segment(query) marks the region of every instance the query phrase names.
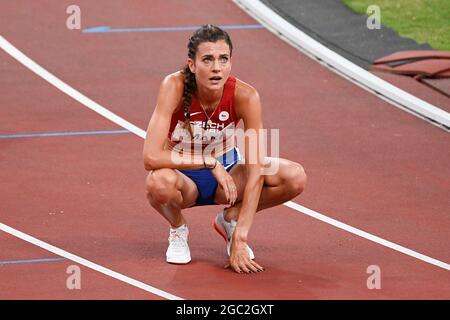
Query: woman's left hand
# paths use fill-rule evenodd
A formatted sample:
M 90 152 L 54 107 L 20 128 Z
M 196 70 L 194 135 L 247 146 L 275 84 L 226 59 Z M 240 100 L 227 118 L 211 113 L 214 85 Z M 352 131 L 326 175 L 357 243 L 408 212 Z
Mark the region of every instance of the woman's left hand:
M 250 259 L 248 250 L 247 241 L 240 239 L 237 237 L 233 237 L 231 248 L 230 261 L 230 265 L 235 272 L 240 273 L 253 273 L 260 272 L 264 271 L 264 268 L 254 261 Z
M 220 162 L 217 162 L 215 168 L 211 170 L 212 175 L 217 179 L 218 184 L 224 191 L 227 200 L 230 205 L 233 206 L 237 199 L 237 188 L 235 183 L 233 179 Z

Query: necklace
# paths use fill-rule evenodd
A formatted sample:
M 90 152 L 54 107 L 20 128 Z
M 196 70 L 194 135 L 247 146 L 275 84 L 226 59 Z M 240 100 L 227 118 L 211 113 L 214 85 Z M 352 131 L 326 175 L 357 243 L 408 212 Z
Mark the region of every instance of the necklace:
M 198 100 L 201 107 L 204 113 L 207 118 L 207 120 L 204 125 L 203 129 L 206 130 L 208 126 L 209 127 L 210 127 L 212 123 L 212 119 L 211 121 L 210 119 L 215 113 L 217 109 L 220 104 L 221 100 L 219 100 L 219 101 L 215 107 L 211 116 L 208 116 L 208 115 L 202 103 Z

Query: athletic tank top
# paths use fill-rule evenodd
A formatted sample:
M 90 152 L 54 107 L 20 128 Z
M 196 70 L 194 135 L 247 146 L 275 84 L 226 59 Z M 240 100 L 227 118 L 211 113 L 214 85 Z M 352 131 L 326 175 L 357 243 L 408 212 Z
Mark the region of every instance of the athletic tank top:
M 197 96 L 193 94 L 190 107 L 190 121 L 192 130 L 194 135 L 192 141 L 188 130 L 183 128 L 185 120 L 184 108 L 181 101 L 176 112 L 172 115 L 170 127 L 168 135 L 168 145 L 169 149 L 179 152 L 186 152 L 194 154 L 205 152 L 217 157 L 233 149 L 236 144 L 235 142 L 234 131 L 238 123 L 234 105 L 234 96 L 236 84 L 236 77 L 229 76 L 224 86 L 221 99 L 216 109 L 207 112 L 208 118 L 198 100 Z

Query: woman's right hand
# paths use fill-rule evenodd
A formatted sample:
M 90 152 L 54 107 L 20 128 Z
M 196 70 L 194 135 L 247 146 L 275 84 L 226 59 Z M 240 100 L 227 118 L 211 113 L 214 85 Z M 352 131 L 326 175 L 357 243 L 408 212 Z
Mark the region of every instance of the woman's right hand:
M 216 179 L 219 185 L 224 191 L 226 198 L 230 205 L 234 205 L 237 199 L 237 189 L 234 181 L 232 177 L 226 170 L 222 164 L 217 160 L 216 159 L 217 163 L 215 167 L 215 168 L 211 170 L 211 171 L 213 175 Z

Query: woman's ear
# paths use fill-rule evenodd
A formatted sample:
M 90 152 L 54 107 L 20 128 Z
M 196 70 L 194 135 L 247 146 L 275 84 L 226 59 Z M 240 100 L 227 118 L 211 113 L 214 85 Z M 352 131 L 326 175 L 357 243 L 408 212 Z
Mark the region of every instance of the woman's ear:
M 188 58 L 187 63 L 189 68 L 191 72 L 195 74 L 195 65 L 194 61 L 190 58 Z

